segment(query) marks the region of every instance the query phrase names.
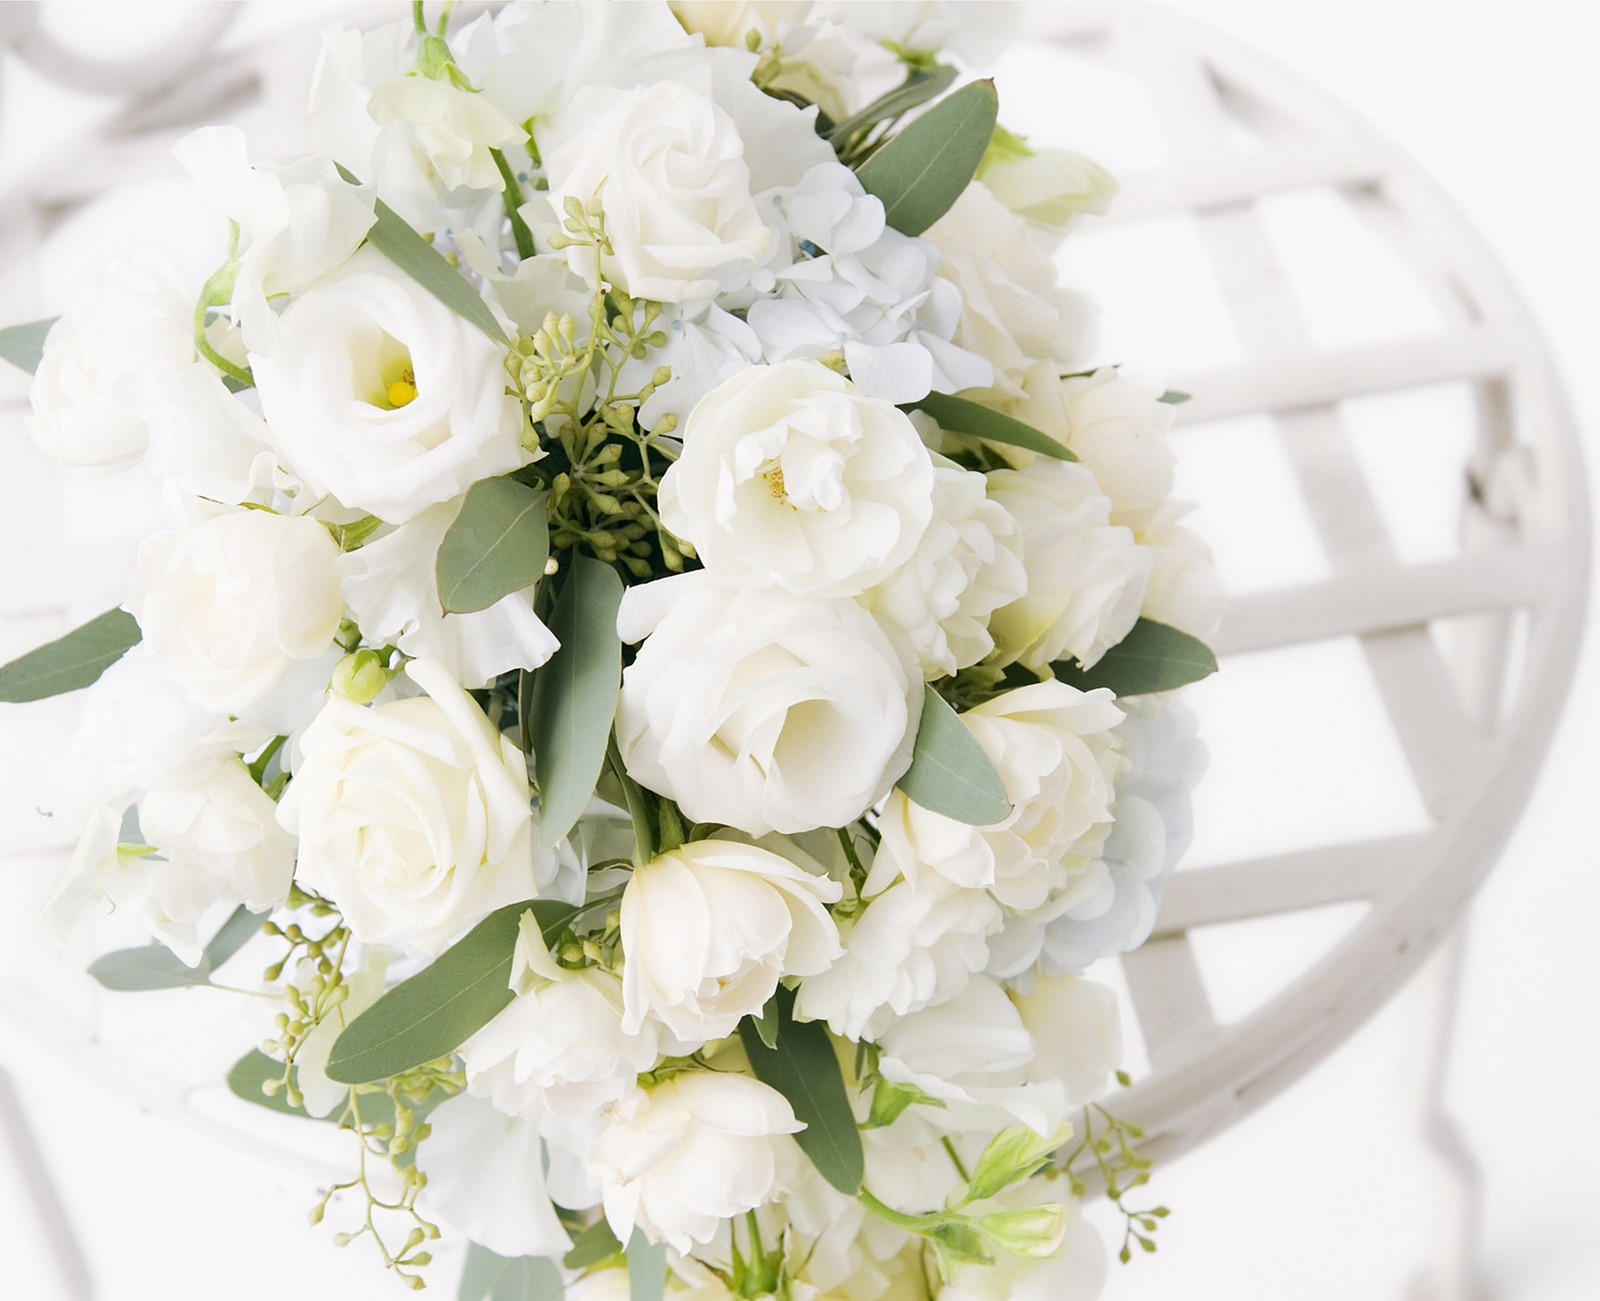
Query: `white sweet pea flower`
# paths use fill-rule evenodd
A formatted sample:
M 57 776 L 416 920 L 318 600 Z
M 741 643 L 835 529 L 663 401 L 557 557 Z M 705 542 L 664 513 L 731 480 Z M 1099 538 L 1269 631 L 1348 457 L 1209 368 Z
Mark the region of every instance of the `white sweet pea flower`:
M 998 129 L 978 169 L 977 177 L 1004 206 L 1048 234 L 1061 235 L 1083 214 L 1105 214 L 1118 188 L 1115 179 L 1099 165 L 1081 154 L 1058 148 L 1032 149 L 1017 137 Z
M 757 846 L 726 840 L 703 840 L 671 850 L 636 869 L 626 886 L 621 905 L 622 984 L 625 1007 L 624 1032 L 638 1033 L 654 1016 L 685 1045 L 700 1045 L 733 1033 L 743 1015 L 759 1012 L 775 992 L 780 977 L 816 975 L 842 954 L 837 929 L 824 905 L 840 899 L 839 883 Z
M 803 596 L 854 596 L 887 577 L 910 559 L 932 519 L 934 472 L 930 455 L 909 417 L 888 402 L 863 396 L 851 382 L 819 363 L 800 361 L 747 369 L 714 389 L 692 411 L 683 429 L 684 452 L 663 477 L 660 493 L 662 520 L 670 530 L 691 543 L 708 570 L 753 585 L 775 584 Z
M 882 842 L 865 887 L 868 894 L 886 887 L 898 872 L 915 881 L 930 872 L 968 890 L 987 890 L 1008 909 L 1033 909 L 1066 891 L 1076 898 L 1101 887 L 1106 872 L 1098 857 L 1112 822 L 1113 779 L 1121 764 L 1112 730 L 1124 716 L 1108 690 L 1088 692 L 1051 680 L 1011 690 L 958 716 L 996 766 L 1012 808 L 1006 818 L 990 826 L 974 827 L 924 808 L 897 789 L 889 796 L 879 820 Z
M 312 157 L 287 167 L 251 166 L 244 133 L 233 126 L 207 126 L 182 138 L 171 151 L 192 177 L 204 198 L 237 227 L 231 307 L 246 347 L 252 352 L 269 353 L 277 341 L 277 317 L 269 300 L 297 293 L 348 259 L 360 245 L 375 220 L 372 200 L 339 176 L 331 160 Z
M 624 1029 L 623 985 L 613 973 L 597 967 L 567 970 L 553 960 L 532 912 L 522 917 L 510 978 L 514 1001 L 460 1047 L 470 1092 L 490 1099 L 500 1112 L 537 1117 L 547 1109 L 566 1116 L 582 1116 L 623 1098 L 634 1086 L 637 1075 L 654 1067 L 658 1056 L 658 1035 L 653 1022 Z
M 208 366 L 190 365 L 159 370 L 150 376 L 148 409 L 149 427 L 145 465 L 170 495 L 228 504 L 270 501 L 276 492 L 294 490 L 297 482 L 277 465 L 266 424 L 248 404 L 229 392 L 221 378 Z M 183 501 L 183 508 L 192 513 L 193 502 Z
M 296 664 L 326 659 L 345 607 L 339 590 L 341 553 L 324 526 L 312 518 L 281 516 L 267 511 L 233 510 L 148 540 L 141 548 L 127 607 L 139 622 L 148 653 L 199 705 L 218 713 L 244 714 L 270 693 Z
M 192 338 L 193 292 L 184 290 L 167 258 L 152 252 L 112 265 L 100 284 L 83 292 L 49 331 L 29 394 L 32 413 L 26 426 L 35 443 L 58 463 L 73 469 L 110 470 L 132 465 L 144 453 L 148 437 L 148 404 L 140 401 L 140 388 L 152 372 L 194 361 L 195 352 Z
M 795 1011 L 797 1019 L 826 1021 L 833 1033 L 853 1041 L 877 1039 L 895 1019 L 952 998 L 988 962 L 987 936 L 1001 926 L 1001 908 L 986 892 L 960 889 L 932 876 L 914 883 L 902 879 L 871 899 L 863 911 L 839 924 L 846 953 L 828 969 L 799 983 Z
M 290 786 L 278 808 L 279 821 L 300 839 L 298 880 L 335 901 L 355 937 L 364 943 L 408 943 L 433 952 L 495 908 L 536 895 L 535 855 L 525 757 L 510 739 L 499 733 L 441 663 L 417 660 L 407 664 L 406 674 L 427 694 L 368 707 L 332 696 L 300 737 Z
M 395 952 L 382 946 L 369 946 L 362 951 L 360 966 L 354 971 L 345 973 L 344 984 L 347 991 L 338 1016 L 327 1016 L 311 1028 L 296 1050 L 294 1061 L 294 1082 L 302 1098 L 302 1106 L 312 1117 L 327 1118 L 342 1110 L 350 1097 L 350 1085 L 330 1079 L 326 1072 L 334 1044 L 346 1025 L 367 1010 L 385 991 L 385 977 Z M 307 959 L 299 964 L 296 982 L 301 988 L 308 988 L 315 975 L 315 963 Z
M 343 268 L 298 296 L 280 318 L 280 342 L 273 357 L 251 357 L 264 414 L 282 456 L 313 493 L 333 495 L 344 506 L 372 513 L 391 523 L 404 523 L 435 504 L 455 498 L 480 479 L 516 469 L 530 459 L 521 442 L 523 419 L 520 403 L 506 392 L 503 347 L 441 302 L 374 249 L 357 253 Z
M 366 639 L 373 644 L 393 644 L 408 656 L 442 661 L 460 684 L 469 689 L 483 688 L 504 672 L 519 668 L 531 670 L 546 662 L 558 647 L 557 640 L 533 611 L 533 589 L 511 593 L 483 611 L 444 614 L 438 601 L 434 563 L 441 541 L 461 508 L 458 500 L 431 507 L 385 535 L 372 539 L 350 554 L 344 592 L 350 610 Z
M 804 22 L 812 8 L 811 0 L 671 0 L 670 9 L 686 30 L 703 36 L 707 45 L 745 48 L 748 32 L 755 31 L 769 41 L 782 24 Z
M 1036 1084 L 1056 1083 L 1063 1087 L 1070 1106 L 1081 1107 L 1104 1096 L 1124 1057 L 1119 1002 L 1115 991 L 1104 985 L 1070 976 L 1040 977 L 1027 995 L 1012 994 L 1020 1021 L 1038 1046 L 1025 1068 L 1026 1080 Z
M 783 1096 L 755 1079 L 739 1073 L 688 1071 L 648 1090 L 639 1089 L 616 1105 L 590 1156 L 604 1183 L 604 1213 L 620 1241 L 627 1242 L 636 1226 L 652 1241 L 664 1241 L 683 1254 L 712 1239 L 721 1222 L 762 1205 L 780 1194 L 799 1162 L 799 1150 L 788 1137 L 803 1128 Z
M 1065 1198 L 1059 1185 L 1033 1181 L 1008 1194 L 1001 1200 L 1009 1206 L 1021 1206 L 1047 1197 L 1053 1202 L 1065 1201 L 1067 1215 L 1062 1242 L 1054 1256 L 1041 1260 L 1000 1252 L 993 1265 L 961 1265 L 952 1280 L 941 1289 L 939 1301 L 1094 1301 L 1103 1294 L 1108 1274 L 1108 1255 L 1098 1230 L 1084 1218 L 1079 1202 Z
M 474 1242 L 503 1257 L 560 1256 L 572 1247 L 571 1239 L 557 1217 L 547 1185 L 542 1137 L 537 1120 L 505 1116 L 484 1100 L 464 1093 L 442 1103 L 428 1116 L 431 1132 L 426 1145 L 428 1181 L 420 1199 L 424 1207 Z
M 1024 595 L 995 613 L 988 627 L 1006 661 L 1017 661 L 1041 674 L 1054 661 L 1071 657 L 1086 668 L 1098 662 L 1107 649 L 1121 641 L 1137 621 L 1150 579 L 1152 556 L 1136 544 L 1132 531 L 1110 523 L 1111 501 L 1100 491 L 1092 473 L 1079 463 L 1042 459 L 1025 470 L 1000 470 L 989 473 L 989 493 L 1019 524 L 1028 585 Z
M 547 160 L 551 203 L 559 216 L 568 200 L 584 204 L 598 198 L 604 211 L 606 237 L 613 252 L 603 256 L 596 271 L 592 246 L 574 245 L 567 252 L 572 269 L 593 284 L 598 274 L 635 297 L 673 303 L 708 297 L 745 277 L 769 247 L 770 236 L 756 212 L 743 142 L 734 119 L 711 98 L 675 81 L 622 93 L 593 123 L 569 136 Z
M 485 95 L 460 88 L 447 79 L 406 74 L 376 86 L 367 110 L 380 126 L 399 122 L 413 135 L 416 148 L 444 189 L 501 190 L 504 183 L 490 151 L 523 145 L 527 134 Z
M 987 625 L 994 611 L 1025 595 L 1026 581 L 1014 520 L 998 503 L 988 500 L 985 476 L 944 461 L 935 467 L 931 522 L 910 559 L 886 581 L 864 593 L 859 600 L 883 623 L 897 629 L 909 640 L 929 680 L 950 675 L 983 659 L 995 647 Z
M 624 674 L 617 722 L 618 743 L 628 771 L 638 782 L 677 801 L 691 820 L 730 825 L 753 836 L 848 825 L 882 797 L 909 765 L 923 685 L 869 614 L 851 600 L 799 599 L 776 589 L 738 589 L 702 571 L 629 588 L 618 616 L 624 641 L 647 639 Z

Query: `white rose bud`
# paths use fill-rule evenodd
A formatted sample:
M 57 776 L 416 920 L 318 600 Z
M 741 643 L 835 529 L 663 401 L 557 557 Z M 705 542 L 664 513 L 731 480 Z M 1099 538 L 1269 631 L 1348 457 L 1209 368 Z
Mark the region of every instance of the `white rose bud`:
M 639 1032 L 652 1014 L 685 1045 L 700 1045 L 733 1033 L 743 1015 L 758 1012 L 774 994 L 780 977 L 816 975 L 842 954 L 838 932 L 824 904 L 839 900 L 841 885 L 762 848 L 724 839 L 693 842 L 662 854 L 633 872 L 620 904 L 625 1032 Z
M 295 662 L 314 661 L 328 653 L 344 609 L 340 588 L 340 550 L 322 524 L 308 517 L 286 517 L 264 511 L 242 510 L 222 514 L 148 540 L 141 549 L 127 605 L 140 625 L 148 652 L 194 701 L 217 713 L 242 714 L 273 690 Z
M 103 283 L 83 292 L 49 331 L 30 391 L 32 411 L 27 430 L 40 449 L 64 466 L 98 471 L 132 465 L 144 452 L 150 432 L 146 418 L 138 410 L 137 388 L 149 371 L 193 361 L 192 323 L 193 299 L 182 288 L 170 263 L 157 254 L 149 253 L 111 266 Z
M 355 937 L 364 943 L 410 943 L 432 952 L 497 907 L 535 896 L 534 851 L 525 755 L 499 731 L 438 662 L 409 662 L 406 672 L 428 694 L 367 708 L 333 696 L 301 736 L 293 778 L 277 813 L 281 823 L 300 838 L 298 880 L 335 901 Z
M 648 1090 L 639 1089 L 616 1105 L 590 1156 L 604 1183 L 604 1213 L 620 1241 L 627 1242 L 636 1226 L 652 1241 L 665 1241 L 682 1254 L 711 1241 L 723 1222 L 762 1205 L 779 1195 L 798 1164 L 799 1150 L 788 1137 L 804 1128 L 783 1096 L 761 1082 L 742 1074 L 691 1070 Z
M 736 121 L 713 100 L 679 81 L 611 93 L 606 110 L 551 150 L 547 160 L 551 202 L 560 221 L 569 199 L 583 205 L 598 197 L 603 205 L 606 237 L 614 252 L 602 256 L 599 273 L 633 297 L 673 303 L 708 297 L 744 278 L 770 247 L 771 234 L 761 220 L 751 193 L 751 176 Z M 572 270 L 595 282 L 594 248 L 575 244 L 567 253 Z
M 994 614 L 989 628 L 1004 657 L 1043 674 L 1053 661 L 1071 657 L 1087 669 L 1125 637 L 1139 617 L 1153 561 L 1127 528 L 1110 524 L 1111 501 L 1100 491 L 1092 473 L 1078 463 L 1042 459 L 1025 470 L 998 470 L 989 474 L 989 492 L 1019 524 L 1028 583 L 1026 594 Z
M 1098 854 L 1112 823 L 1113 780 L 1121 763 L 1111 731 L 1124 717 L 1107 689 L 1087 693 L 1052 679 L 1009 691 L 958 716 L 996 766 L 1013 809 L 1004 820 L 977 828 L 924 808 L 897 789 L 890 795 L 879 821 L 882 842 L 866 886 L 868 893 L 886 887 L 898 872 L 915 881 L 928 871 L 970 890 L 987 890 L 1007 908 L 1034 909 L 1068 885 L 1072 877 L 1098 867 Z
M 890 402 L 863 396 L 853 383 L 818 362 L 800 360 L 743 370 L 699 400 L 683 428 L 683 455 L 664 475 L 660 493 L 663 523 L 691 544 L 711 572 L 756 585 L 775 584 L 801 595 L 854 596 L 891 575 L 911 558 L 931 519 L 934 473 L 932 459 L 910 419 Z
M 852 601 L 801 599 L 773 589 L 741 589 L 720 582 L 702 571 L 628 589 L 619 614 L 619 629 L 626 642 L 649 636 L 624 674 L 616 730 L 626 769 L 642 785 L 676 800 L 691 820 L 730 825 L 753 836 L 847 825 L 883 797 L 909 764 L 923 686 L 869 614 Z
M 279 345 L 273 357 L 251 357 L 264 414 L 283 458 L 314 494 L 330 494 L 347 507 L 370 512 L 391 523 L 404 523 L 432 505 L 456 498 L 477 480 L 509 471 L 525 464 L 520 403 L 505 392 L 504 349 L 372 249 L 366 248 L 332 276 L 300 294 L 279 319 Z

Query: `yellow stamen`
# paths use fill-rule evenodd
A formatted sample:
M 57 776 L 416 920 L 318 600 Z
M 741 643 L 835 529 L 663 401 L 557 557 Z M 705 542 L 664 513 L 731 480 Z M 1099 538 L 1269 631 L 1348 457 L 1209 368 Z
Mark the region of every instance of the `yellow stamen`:
M 402 374 L 401 378 L 388 385 L 386 392 L 387 400 L 392 408 L 404 407 L 418 396 L 413 370 L 407 368 Z

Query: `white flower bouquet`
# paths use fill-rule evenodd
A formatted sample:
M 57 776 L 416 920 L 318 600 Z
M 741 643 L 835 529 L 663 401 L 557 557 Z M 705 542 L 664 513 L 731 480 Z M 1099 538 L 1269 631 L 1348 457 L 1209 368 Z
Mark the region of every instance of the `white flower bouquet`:
M 1084 369 L 1089 306 L 1057 283 L 1050 246 L 1114 189 L 1086 158 L 1031 148 L 997 124 L 998 93 L 941 52 L 951 27 L 925 6 L 512 5 L 451 32 L 446 17 L 325 35 L 312 95 L 310 157 L 284 166 L 251 161 L 238 130 L 206 127 L 173 151 L 228 232 L 226 259 L 202 284 L 153 253 L 114 267 L 61 318 L 0 332 L 0 352 L 34 371 L 32 436 L 67 468 L 131 475 L 155 519 L 119 608 L 0 669 L 0 699 L 18 702 L 88 688 L 74 765 L 83 834 L 54 907 L 59 925 L 107 903 L 153 942 L 101 956 L 90 971 L 113 990 L 239 986 L 274 1008 L 273 1028 L 243 1029 L 230 1087 L 244 1101 L 350 1131 L 354 1172 L 315 1207 L 417 1288 L 443 1225 L 470 1244 L 463 1297 L 1062 1298 L 1096 1291 L 1104 1252 L 1076 1209 L 1089 1169 L 1120 1199 L 1147 1178 L 1134 1130 L 1097 1102 L 1121 1073 L 1116 996 L 1079 973 L 1150 934 L 1163 878 L 1184 846 L 1198 749 L 1187 714 L 1163 693 L 1209 673 L 1219 586 L 1172 493 L 1171 393 L 1111 367 Z M 1149 1248 L 1162 1208 L 1127 1207 L 1122 1253 Z

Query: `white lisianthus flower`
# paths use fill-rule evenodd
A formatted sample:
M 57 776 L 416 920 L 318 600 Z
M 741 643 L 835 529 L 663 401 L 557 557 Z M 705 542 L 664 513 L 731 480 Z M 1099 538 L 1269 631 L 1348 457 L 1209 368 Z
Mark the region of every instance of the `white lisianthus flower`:
M 837 929 L 824 905 L 839 900 L 841 885 L 763 848 L 729 840 L 703 840 L 668 851 L 633 871 L 620 903 L 625 1032 L 636 1033 L 654 1016 L 684 1045 L 700 1045 L 733 1033 L 743 1015 L 759 1012 L 775 992 L 780 977 L 815 975 L 842 955 Z
M 1015 522 L 999 503 L 988 500 L 985 476 L 945 462 L 935 467 L 932 520 L 911 558 L 887 580 L 863 594 L 860 602 L 885 624 L 898 629 L 909 640 L 928 679 L 950 675 L 983 659 L 995 646 L 987 626 L 994 611 L 1025 595 L 1026 582 Z
M 533 610 L 533 588 L 511 593 L 486 609 L 468 613 L 443 613 L 438 599 L 434 563 L 440 543 L 459 512 L 460 501 L 433 506 L 392 531 L 372 539 L 348 556 L 344 593 L 352 615 L 370 644 L 392 644 L 408 656 L 442 661 L 461 685 L 471 690 L 486 686 L 505 671 L 538 668 L 553 655 L 559 643 Z
M 603 256 L 597 272 L 592 247 L 575 244 L 567 250 L 571 268 L 591 283 L 600 275 L 634 297 L 670 303 L 705 298 L 745 277 L 770 246 L 770 235 L 757 213 L 751 190 L 751 175 L 736 121 L 712 98 L 676 81 L 618 94 L 599 118 L 567 137 L 546 161 L 551 203 L 560 218 L 569 199 L 584 205 L 598 197 L 604 211 L 606 236 L 613 252 Z
M 328 654 L 345 607 L 340 592 L 340 550 L 324 526 L 312 518 L 281 516 L 265 511 L 230 511 L 148 540 L 141 548 L 127 607 L 140 624 L 147 653 L 199 704 L 218 713 L 243 714 L 274 689 L 295 662 L 316 661 Z
M 270 352 L 277 341 L 277 317 L 269 300 L 297 293 L 348 259 L 360 245 L 374 222 L 373 201 L 339 176 L 330 160 L 313 157 L 283 168 L 250 165 L 244 132 L 233 126 L 207 126 L 193 132 L 174 145 L 172 153 L 190 174 L 206 200 L 238 228 L 231 307 L 246 347 L 253 352 Z
M 1017 661 L 1041 674 L 1053 661 L 1071 657 L 1087 669 L 1125 637 L 1139 617 L 1153 562 L 1149 552 L 1137 545 L 1131 530 L 1109 523 L 1111 502 L 1099 489 L 1092 473 L 1079 463 L 1042 459 L 1026 470 L 997 470 L 989 474 L 989 496 L 1001 504 L 1019 525 L 1028 584 L 1024 595 L 995 613 L 988 627 L 1006 661 Z
M 299 295 L 280 318 L 280 343 L 274 356 L 250 358 L 264 413 L 282 456 L 312 492 L 330 494 L 347 507 L 370 512 L 391 523 L 405 523 L 432 505 L 455 498 L 480 479 L 516 469 L 530 459 L 521 442 L 523 419 L 520 403 L 506 392 L 503 349 L 373 249 L 363 249 L 336 273 Z
M 1007 908 L 1035 909 L 1076 879 L 1076 889 L 1094 889 L 1105 873 L 1098 854 L 1112 823 L 1113 781 L 1121 763 L 1112 731 L 1124 716 L 1108 690 L 1085 692 L 1051 679 L 1008 691 L 958 716 L 996 766 L 1012 808 L 1005 820 L 978 828 L 924 808 L 897 789 L 891 793 L 878 822 L 883 841 L 865 887 L 869 894 L 886 887 L 898 872 L 914 882 L 930 872 L 969 890 L 987 890 Z
M 604 1183 L 604 1213 L 620 1241 L 627 1242 L 636 1226 L 652 1241 L 664 1241 L 683 1254 L 713 1238 L 721 1222 L 755 1208 L 779 1195 L 798 1163 L 799 1150 L 788 1137 L 804 1128 L 782 1095 L 749 1075 L 689 1070 L 647 1091 L 640 1088 L 615 1106 L 590 1156 Z
M 523 914 L 509 981 L 516 998 L 460 1048 L 471 1093 L 489 1098 L 497 1109 L 508 1114 L 538 1116 L 546 1110 L 579 1117 L 619 1100 L 633 1089 L 637 1075 L 654 1067 L 658 1054 L 657 1028 L 650 1022 L 625 1031 L 623 989 L 617 975 L 596 966 L 571 971 L 558 965 L 551 956 L 533 912 Z
M 364 943 L 410 943 L 432 952 L 497 907 L 536 895 L 533 831 L 525 757 L 510 739 L 499 733 L 440 663 L 415 659 L 405 672 L 427 695 L 366 707 L 332 696 L 300 737 L 290 786 L 279 807 L 278 820 L 300 839 L 298 879 L 336 902 L 354 936 Z
M 863 397 L 852 383 L 821 363 L 798 361 L 744 370 L 710 392 L 695 406 L 683 428 L 683 453 L 663 477 L 660 493 L 662 520 L 670 531 L 692 543 L 705 566 L 718 575 L 754 585 L 775 584 L 800 595 L 853 596 L 888 577 L 912 556 L 932 517 L 934 471 L 930 455 L 911 420 L 888 401 Z
M 1063 235 L 1081 214 L 1105 214 L 1118 189 L 1117 182 L 1104 168 L 1083 155 L 1061 148 L 1032 149 L 1017 137 L 998 130 L 978 169 L 977 177 L 1004 206 L 1044 232 Z
M 840 926 L 846 953 L 828 969 L 799 983 L 795 1011 L 797 1019 L 826 1021 L 833 1033 L 853 1041 L 877 1039 L 896 1018 L 952 998 L 988 962 L 987 936 L 999 928 L 1002 915 L 998 904 L 986 892 L 964 890 L 932 877 L 915 883 L 901 879 L 871 900 L 862 912 Z
M 112 266 L 101 283 L 83 292 L 51 328 L 29 393 L 32 412 L 26 426 L 36 445 L 62 465 L 77 469 L 110 470 L 136 463 L 145 450 L 149 428 L 138 398 L 138 387 L 149 372 L 194 361 L 195 352 L 192 337 L 193 293 L 184 291 L 171 264 L 159 254 L 147 253 Z
M 416 148 L 445 189 L 501 190 L 503 181 L 490 151 L 522 145 L 527 134 L 485 95 L 459 88 L 446 78 L 406 75 L 385 82 L 375 87 L 367 110 L 380 126 L 399 121 L 413 136 Z
M 755 836 L 847 825 L 884 796 L 909 765 L 923 685 L 869 614 L 853 601 L 800 599 L 775 589 L 739 589 L 701 571 L 627 589 L 619 614 L 619 632 L 628 643 L 648 638 L 623 676 L 617 723 L 618 742 L 627 771 L 647 788 L 674 798 L 693 821 L 723 823 Z
M 945 256 L 939 273 L 959 288 L 963 312 L 953 341 L 988 360 L 994 369 L 993 392 L 999 398 L 1021 397 L 1023 375 L 1038 361 L 1052 361 L 1067 370 L 1083 349 L 1092 323 L 1088 302 L 1079 295 L 1058 286 L 1056 269 L 1024 221 L 1001 204 L 981 182 L 973 182 L 922 238 L 932 241 Z

